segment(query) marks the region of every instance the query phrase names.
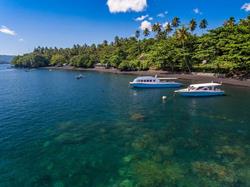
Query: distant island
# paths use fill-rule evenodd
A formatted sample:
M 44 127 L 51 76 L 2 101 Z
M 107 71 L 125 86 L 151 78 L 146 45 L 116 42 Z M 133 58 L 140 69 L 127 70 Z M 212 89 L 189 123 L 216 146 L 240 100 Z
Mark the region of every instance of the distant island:
M 217 28 L 207 31 L 208 21 L 205 19 L 198 23 L 195 19 L 190 20 L 189 25 L 182 24 L 179 17 L 174 17 L 172 21 L 164 26 L 156 22 L 151 28 L 147 28 L 142 32 L 137 30 L 134 37 L 123 38 L 116 36 L 113 42 L 109 42 L 105 40 L 101 44 L 83 45 L 75 45 L 71 48 L 56 48 L 38 47 L 31 53 L 15 57 L 12 62 L 17 67 L 22 67 L 33 68 L 51 66 L 68 66 L 86 68 L 92 68 L 97 65 L 102 65 L 108 68 L 112 67 L 124 71 L 145 71 L 150 69 L 159 70 L 164 70 L 174 72 L 203 72 L 222 73 L 229 77 L 233 77 L 241 79 L 245 79 L 250 77 L 250 16 L 237 22 L 234 17 L 230 17 L 223 25 Z M 203 34 L 199 35 L 194 33 L 198 26 Z
M 0 64 L 7 64 L 11 63 L 11 62 L 14 58 L 16 56 L 8 55 L 0 55 Z

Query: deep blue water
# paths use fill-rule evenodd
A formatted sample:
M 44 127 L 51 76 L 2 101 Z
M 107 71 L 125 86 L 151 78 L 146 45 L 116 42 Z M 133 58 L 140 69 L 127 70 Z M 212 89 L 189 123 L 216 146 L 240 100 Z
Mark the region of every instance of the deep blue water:
M 69 186 L 108 186 L 112 187 L 153 186 L 250 186 L 250 89 L 241 87 L 222 86 L 228 95 L 224 97 L 198 98 L 184 98 L 173 94 L 174 89 L 130 89 L 127 82 L 134 80 L 134 76 L 89 72 L 82 72 L 84 78 L 80 80 L 74 79 L 79 72 L 65 71 L 32 70 L 28 72 L 22 69 L 8 69 L 8 65 L 0 65 L 0 186 L 54 186 L 58 187 Z M 165 102 L 161 98 L 164 94 L 168 97 Z

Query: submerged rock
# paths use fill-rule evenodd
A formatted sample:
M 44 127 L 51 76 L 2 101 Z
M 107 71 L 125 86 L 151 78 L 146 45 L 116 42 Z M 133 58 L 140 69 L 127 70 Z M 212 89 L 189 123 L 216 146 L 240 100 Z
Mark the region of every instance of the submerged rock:
M 132 181 L 128 179 L 126 179 L 122 181 L 119 185 L 119 187 L 133 187 L 134 186 Z
M 50 145 L 50 141 L 46 141 L 43 145 L 44 148 L 48 147 Z
M 220 182 L 233 183 L 235 180 L 235 174 L 233 171 L 226 167 L 222 165 L 220 165 L 214 162 L 196 162 L 192 163 L 192 168 L 193 172 L 199 176 L 204 177 L 208 177 L 208 178 L 216 180 Z
M 126 163 L 132 162 L 131 161 L 134 157 L 134 155 L 128 155 L 124 157 L 123 156 L 123 161 Z
M 145 116 L 139 113 L 135 113 L 131 115 L 130 119 L 134 121 L 143 121 L 145 118 Z
M 173 186 L 177 185 L 177 182 L 182 179 L 184 175 L 182 170 L 179 166 L 178 164 L 169 163 L 161 164 L 148 160 L 144 160 L 146 161 L 141 161 L 135 164 L 134 166 L 135 180 L 137 181 L 137 185 L 140 186 L 148 187 L 157 186 Z
M 53 187 L 64 187 L 64 183 L 62 181 L 58 181 L 54 183 Z
M 161 147 L 160 145 L 158 149 L 163 156 L 172 156 L 174 152 L 174 150 L 172 146 L 166 145 L 161 145 Z
M 223 156 L 239 157 L 243 157 L 245 156 L 245 152 L 243 148 L 239 146 L 231 146 L 225 145 L 227 146 L 217 147 L 217 149 L 216 153 Z

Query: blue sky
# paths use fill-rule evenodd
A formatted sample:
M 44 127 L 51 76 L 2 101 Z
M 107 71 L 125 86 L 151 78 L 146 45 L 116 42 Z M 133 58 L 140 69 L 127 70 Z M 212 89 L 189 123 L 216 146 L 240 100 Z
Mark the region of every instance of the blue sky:
M 84 0 L 0 0 L 0 54 L 21 54 L 32 51 L 36 46 L 61 47 L 70 47 L 74 44 L 88 44 L 101 42 L 105 39 L 109 41 L 113 39 L 116 35 L 124 37 L 133 35 L 135 30 L 139 29 L 144 20 L 143 27 L 147 27 L 156 22 L 165 23 L 171 20 L 175 16 L 180 17 L 183 23 L 187 23 L 192 17 L 198 21 L 205 17 L 208 21 L 210 29 L 220 25 L 230 16 L 234 16 L 237 20 L 246 17 L 250 12 L 250 0 L 90 0 L 92 1 Z M 135 18 L 141 18 L 136 21 Z

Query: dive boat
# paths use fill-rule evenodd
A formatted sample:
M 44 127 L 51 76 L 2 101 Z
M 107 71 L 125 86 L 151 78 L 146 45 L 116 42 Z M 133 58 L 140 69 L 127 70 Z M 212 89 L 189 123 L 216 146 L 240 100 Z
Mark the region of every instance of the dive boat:
M 128 84 L 131 84 L 129 85 L 135 88 L 177 88 L 182 86 L 182 84 L 174 81 L 172 81 L 178 79 L 176 78 L 157 78 L 157 74 L 155 77 L 151 76 L 146 76 L 138 77 Z
M 188 88 L 179 90 L 176 90 L 175 93 L 179 93 L 182 96 L 199 97 L 214 96 L 218 96 L 225 95 L 225 92 L 217 87 L 221 86 L 221 84 L 217 83 L 205 83 L 203 84 L 191 84 Z

